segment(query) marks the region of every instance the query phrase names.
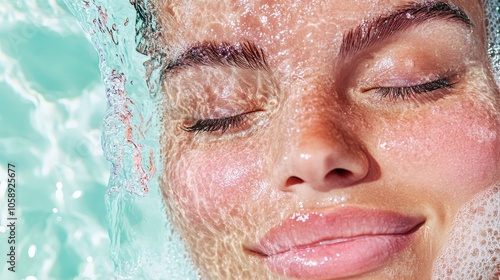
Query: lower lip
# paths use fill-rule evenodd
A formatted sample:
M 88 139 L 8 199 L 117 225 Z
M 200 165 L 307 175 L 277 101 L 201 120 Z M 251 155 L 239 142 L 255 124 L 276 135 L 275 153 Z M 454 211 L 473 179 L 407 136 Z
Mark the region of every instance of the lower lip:
M 380 267 L 390 259 L 398 252 L 410 244 L 413 235 L 414 234 L 392 235 L 384 235 L 366 236 L 349 239 L 337 243 L 320 245 L 313 245 L 308 247 L 294 248 L 288 251 L 272 255 L 266 257 L 266 263 L 272 270 L 287 277 L 304 278 L 335 278 L 352 276 L 362 274 L 373 270 Z

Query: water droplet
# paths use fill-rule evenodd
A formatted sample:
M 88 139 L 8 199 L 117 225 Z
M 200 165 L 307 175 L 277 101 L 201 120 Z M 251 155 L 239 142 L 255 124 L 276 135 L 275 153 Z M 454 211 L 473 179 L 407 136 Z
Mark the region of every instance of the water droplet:
M 30 245 L 29 249 L 28 250 L 28 256 L 31 258 L 33 258 L 36 253 L 36 249 L 37 249 L 36 245 L 32 245 L 34 244 Z

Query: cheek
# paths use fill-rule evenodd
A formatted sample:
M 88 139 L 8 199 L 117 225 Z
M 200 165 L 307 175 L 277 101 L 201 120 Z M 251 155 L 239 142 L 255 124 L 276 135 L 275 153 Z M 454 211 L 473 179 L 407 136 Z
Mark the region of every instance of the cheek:
M 392 174 L 401 174 L 410 182 L 417 182 L 421 188 L 429 188 L 434 192 L 468 197 L 496 183 L 500 178 L 499 164 L 500 156 L 500 126 L 497 119 L 490 114 L 488 110 L 475 108 L 474 105 L 458 105 L 453 108 L 441 109 L 437 108 L 415 120 L 405 119 L 402 125 L 392 125 L 398 129 L 385 129 L 390 132 L 382 139 L 377 148 L 384 162 L 394 162 L 389 170 L 393 170 Z
M 456 115 L 456 120 L 445 122 L 441 125 L 434 123 L 430 125 L 429 134 L 429 142 L 425 144 L 432 152 L 435 156 L 429 158 L 436 164 L 428 166 L 425 170 L 429 173 L 433 169 L 429 166 L 434 166 L 439 171 L 444 191 L 455 191 L 476 193 L 484 188 L 489 186 L 499 179 L 498 162 L 500 157 L 499 148 L 500 143 L 497 133 L 500 131 L 498 125 L 490 118 L 483 116 Z
M 172 181 L 171 187 L 175 194 L 175 203 L 185 210 L 190 220 L 203 223 L 209 220 L 217 224 L 218 219 L 223 224 L 225 219 L 234 217 L 243 212 L 242 207 L 246 207 L 247 202 L 255 199 L 263 185 L 259 177 L 262 172 L 262 160 L 255 149 L 242 147 L 234 147 L 230 149 L 226 148 L 197 149 L 184 152 L 176 164 L 170 177 Z

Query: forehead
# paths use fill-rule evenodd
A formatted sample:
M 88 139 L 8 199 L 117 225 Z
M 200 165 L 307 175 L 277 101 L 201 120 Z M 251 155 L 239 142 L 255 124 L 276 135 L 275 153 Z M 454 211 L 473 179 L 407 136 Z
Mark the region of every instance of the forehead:
M 198 0 L 188 1 L 156 0 L 156 19 L 162 29 L 159 46 L 169 59 L 174 61 L 192 47 L 200 42 L 227 42 L 231 44 L 248 41 L 252 42 L 266 53 L 271 69 L 288 77 L 300 77 L 312 71 L 317 72 L 316 64 L 324 70 L 330 70 L 332 62 L 336 62 L 343 44 L 345 34 L 360 26 L 369 25 L 368 22 L 393 14 L 408 7 L 441 2 L 425 0 L 357 0 L 353 1 L 339 0 L 328 0 L 257 1 L 239 0 L 204 1 Z M 477 1 L 454 0 L 445 2 L 451 7 L 457 7 L 469 17 L 475 30 L 474 43 L 471 47 L 481 49 L 486 53 L 484 18 L 481 4 Z M 431 26 L 444 30 L 431 36 L 428 29 L 418 35 L 434 43 L 452 34 L 462 34 L 463 30 L 450 29 L 446 21 L 442 20 Z
M 163 28 L 162 36 L 167 45 L 192 41 L 214 40 L 229 41 L 237 41 L 243 39 L 251 39 L 257 41 L 278 41 L 286 37 L 309 36 L 320 31 L 322 36 L 334 37 L 363 22 L 388 13 L 397 8 L 416 3 L 430 1 L 389 0 L 315 0 L 271 1 L 267 0 L 255 1 L 243 0 L 239 1 L 225 0 L 218 1 L 196 0 L 189 1 L 155 0 L 156 19 Z M 443 1 L 457 6 L 467 14 L 479 31 L 484 32 L 484 14 L 482 0 L 452 0 L 454 1 Z

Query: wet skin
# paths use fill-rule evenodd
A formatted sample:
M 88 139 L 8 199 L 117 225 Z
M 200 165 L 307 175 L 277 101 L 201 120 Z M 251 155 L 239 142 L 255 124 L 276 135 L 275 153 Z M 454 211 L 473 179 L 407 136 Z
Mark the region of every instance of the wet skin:
M 202 276 L 207 279 L 274 279 L 300 277 L 312 279 L 425 279 L 430 277 L 433 263 L 440 250 L 458 210 L 475 195 L 497 184 L 500 179 L 500 140 L 499 93 L 492 77 L 486 52 L 482 6 L 474 1 L 450 1 L 461 9 L 469 20 L 434 16 L 417 23 L 412 10 L 408 13 L 405 30 L 395 30 L 383 38 L 346 51 L 346 34 L 377 20 L 417 5 L 409 1 L 303 1 L 242 4 L 222 1 L 192 4 L 196 9 L 189 9 L 176 2 L 157 3 L 159 24 L 164 27 L 163 43 L 171 55 L 163 86 L 165 97 L 165 131 L 162 141 L 165 166 L 162 186 L 170 217 L 181 233 Z M 300 244 L 300 238 L 290 237 L 284 224 L 298 217 L 337 215 L 335 211 L 357 213 L 359 209 L 385 220 L 383 212 L 418 220 L 410 232 L 404 232 L 405 241 L 388 256 L 373 248 L 374 261 L 364 267 L 353 265 L 347 273 L 335 265 L 344 264 L 327 257 L 331 274 L 318 264 L 303 264 L 317 269 L 292 270 L 274 263 L 272 255 L 263 248 L 262 241 L 273 230 L 296 246 L 297 258 L 303 253 L 297 247 L 322 247 L 315 244 Z M 245 63 L 227 62 L 227 55 L 241 53 L 244 46 L 249 47 L 245 55 L 254 57 Z M 361 222 L 347 225 L 347 231 L 359 229 Z M 217 59 L 206 61 L 206 53 L 211 53 Z M 388 246 L 400 243 L 391 239 Z

